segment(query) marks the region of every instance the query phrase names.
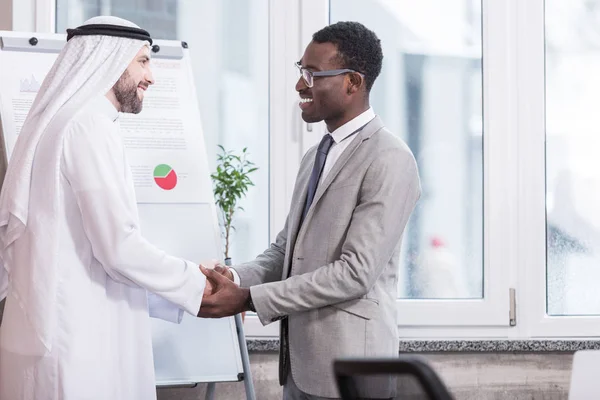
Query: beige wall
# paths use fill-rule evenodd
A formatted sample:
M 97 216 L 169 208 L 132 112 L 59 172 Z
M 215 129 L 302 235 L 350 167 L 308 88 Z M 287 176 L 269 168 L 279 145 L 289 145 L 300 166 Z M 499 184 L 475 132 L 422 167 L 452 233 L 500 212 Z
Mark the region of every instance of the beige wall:
M 0 30 L 12 30 L 12 6 L 13 0 L 0 0 Z
M 553 400 L 566 399 L 568 395 L 572 360 L 572 353 L 437 353 L 423 355 L 438 373 L 456 400 Z M 282 400 L 282 390 L 278 383 L 277 352 L 265 352 L 263 353 L 250 353 L 250 359 L 257 400 Z M 190 400 L 203 399 L 206 388 L 206 384 L 201 384 L 195 389 L 158 389 L 158 400 Z M 220 383 L 216 385 L 215 400 L 228 400 L 245 399 L 244 384 L 240 383 Z

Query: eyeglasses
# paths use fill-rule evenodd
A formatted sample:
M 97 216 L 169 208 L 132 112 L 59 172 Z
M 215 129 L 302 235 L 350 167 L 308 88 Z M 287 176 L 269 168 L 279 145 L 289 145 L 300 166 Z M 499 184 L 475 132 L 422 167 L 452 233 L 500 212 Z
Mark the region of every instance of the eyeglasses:
M 357 73 L 364 75 L 357 71 L 350 69 L 338 69 L 322 71 L 318 71 L 314 72 L 302 67 L 300 63 L 296 62 L 295 64 L 299 71 L 307 87 L 312 88 L 314 83 L 314 77 L 328 77 L 335 76 L 347 73 Z

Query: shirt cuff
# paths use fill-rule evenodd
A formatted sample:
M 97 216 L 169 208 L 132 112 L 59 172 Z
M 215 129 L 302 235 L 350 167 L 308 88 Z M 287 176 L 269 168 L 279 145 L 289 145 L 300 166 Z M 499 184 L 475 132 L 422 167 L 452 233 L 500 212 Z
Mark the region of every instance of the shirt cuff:
M 232 268 L 228 269 L 232 272 L 233 277 L 233 281 L 236 285 L 240 286 L 240 278 L 237 272 Z
M 178 306 L 153 293 L 148 292 L 148 300 L 149 314 L 151 318 L 155 318 L 178 324 L 180 323 L 183 317 L 183 310 Z
M 189 297 L 188 301 L 184 305 L 183 309 L 193 316 L 197 316 L 198 312 L 199 312 L 203 297 L 203 295 L 206 283 L 206 279 L 205 275 L 201 272 L 197 264 L 191 262 L 186 260 L 185 262 L 190 270 L 193 277 L 191 287 L 189 287 Z

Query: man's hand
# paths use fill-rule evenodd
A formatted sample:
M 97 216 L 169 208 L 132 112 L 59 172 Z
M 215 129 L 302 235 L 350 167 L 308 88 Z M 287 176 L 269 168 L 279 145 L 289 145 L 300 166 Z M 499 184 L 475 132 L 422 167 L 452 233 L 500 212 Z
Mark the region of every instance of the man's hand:
M 207 279 L 207 286 L 210 282 L 213 291 L 209 294 L 205 294 L 203 298 L 198 317 L 209 318 L 219 318 L 234 315 L 249 310 L 248 305 L 248 301 L 251 291 L 247 288 L 240 288 L 224 274 L 218 272 L 216 268 L 212 270 L 208 269 L 201 265 L 200 269 Z M 228 270 L 224 272 L 231 274 Z
M 230 281 L 234 281 L 234 277 L 229 267 L 226 266 L 221 264 L 217 264 L 214 268 L 214 272 L 215 271 L 229 279 Z
M 219 261 L 214 259 L 211 260 L 202 262 L 200 265 L 208 269 L 212 269 L 216 271 L 220 274 L 228 278 L 229 280 L 234 281 L 233 273 L 230 271 L 229 267 L 228 267 Z
M 207 279 L 206 278 L 205 287 L 203 293 L 203 298 L 207 296 L 213 294 L 214 290 L 212 283 Z M 199 268 L 201 271 L 203 267 L 206 268 L 206 264 L 211 265 L 207 268 L 214 268 L 219 263 L 215 260 L 210 261 L 212 262 L 204 262 L 204 264 L 199 264 Z
M 205 289 L 204 287 L 203 298 L 213 294 L 214 290 L 212 283 L 207 279 L 206 278 Z

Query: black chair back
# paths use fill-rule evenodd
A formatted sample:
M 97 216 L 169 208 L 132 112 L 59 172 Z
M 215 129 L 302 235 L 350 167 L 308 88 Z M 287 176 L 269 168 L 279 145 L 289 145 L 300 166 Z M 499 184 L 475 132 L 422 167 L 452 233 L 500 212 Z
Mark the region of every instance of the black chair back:
M 367 393 L 371 393 L 384 385 L 393 386 L 391 391 L 387 391 L 383 398 L 425 400 L 454 400 L 449 391 L 435 372 L 422 357 L 410 355 L 405 355 L 390 359 L 351 359 L 335 360 L 334 365 L 334 371 L 342 400 L 359 400 L 365 398 L 364 393 L 367 386 L 371 388 Z

